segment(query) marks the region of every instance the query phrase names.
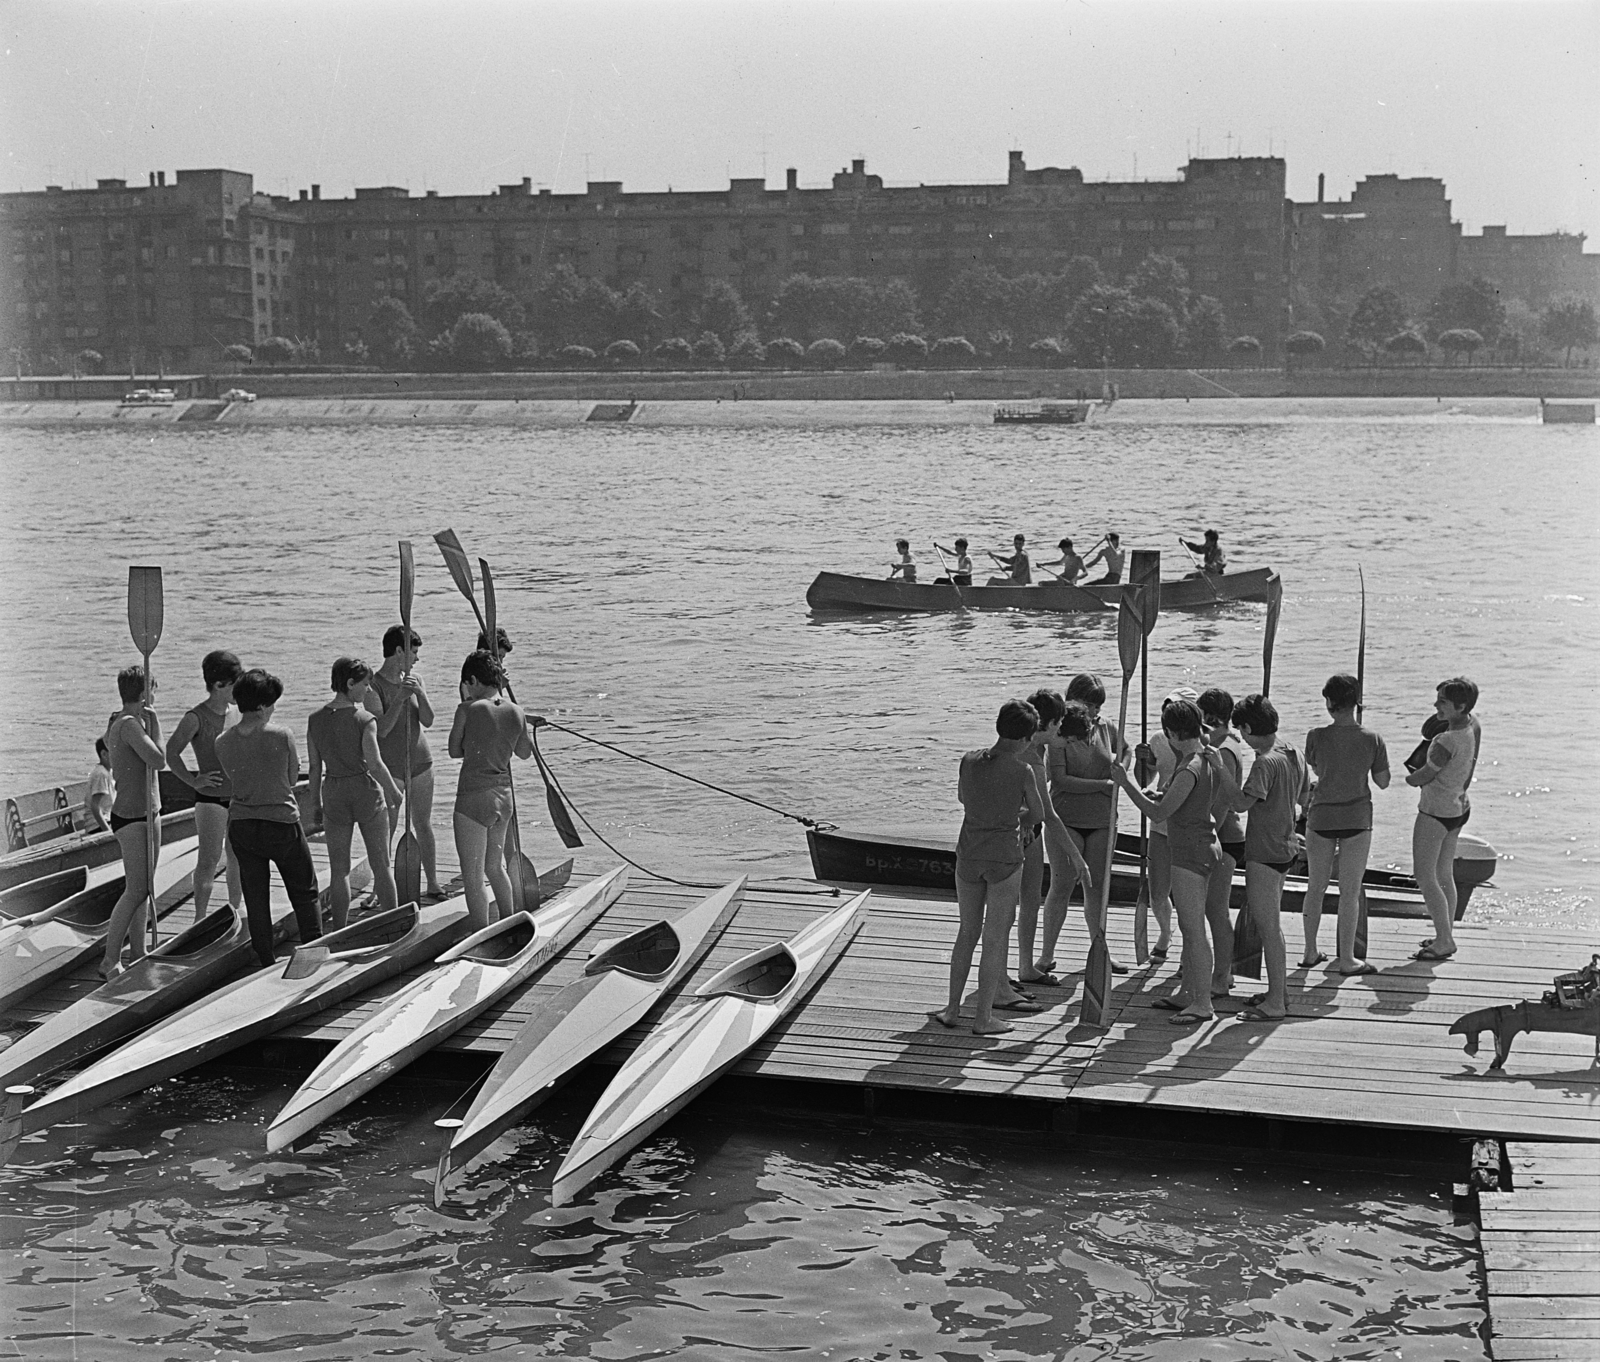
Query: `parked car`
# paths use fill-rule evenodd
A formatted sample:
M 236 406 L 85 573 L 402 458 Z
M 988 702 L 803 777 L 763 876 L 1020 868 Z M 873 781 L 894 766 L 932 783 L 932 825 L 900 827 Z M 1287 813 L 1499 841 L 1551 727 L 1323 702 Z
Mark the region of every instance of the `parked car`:
M 223 393 L 221 399 L 226 402 L 255 402 L 257 394 L 238 388 L 232 388 Z
M 174 390 L 169 388 L 140 388 L 126 394 L 122 400 L 122 405 L 171 405 L 176 401 Z

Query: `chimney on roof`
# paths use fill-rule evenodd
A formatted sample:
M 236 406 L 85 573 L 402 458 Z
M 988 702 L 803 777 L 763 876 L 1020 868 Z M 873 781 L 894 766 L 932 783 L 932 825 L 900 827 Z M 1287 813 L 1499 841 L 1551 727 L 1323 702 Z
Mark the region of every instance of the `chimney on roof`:
M 165 187 L 166 182 L 164 169 L 157 172 L 157 183 L 158 187 Z
M 532 185 L 531 177 L 523 177 L 521 182 L 523 195 L 531 193 Z
M 1325 175 L 1319 172 L 1317 186 L 1317 203 L 1321 205 L 1324 201 Z
M 1008 177 L 1008 183 L 1013 184 L 1024 183 L 1026 174 L 1026 169 L 1023 150 L 1011 150 L 1009 154 Z
M 798 173 L 796 168 L 791 167 L 786 169 L 786 190 L 793 191 L 798 189 Z
M 320 190 L 321 186 L 318 184 L 312 184 L 310 191 L 310 196 L 313 201 L 320 200 Z
M 438 197 L 438 191 L 430 189 L 425 191 L 425 198 L 433 198 Z
M 148 187 L 156 187 L 156 176 L 153 170 L 148 173 Z
M 298 192 L 298 197 L 301 202 L 307 201 L 308 197 L 308 191 L 302 187 Z
M 855 176 L 862 176 L 865 172 L 865 159 L 853 159 L 851 165 L 851 173 Z

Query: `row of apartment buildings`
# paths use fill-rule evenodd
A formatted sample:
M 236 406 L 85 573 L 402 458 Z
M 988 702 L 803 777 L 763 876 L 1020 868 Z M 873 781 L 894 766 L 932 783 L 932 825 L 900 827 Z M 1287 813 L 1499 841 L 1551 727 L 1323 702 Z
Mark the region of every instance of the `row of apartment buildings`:
M 276 335 L 316 340 L 330 360 L 361 333 L 377 301 L 396 296 L 417 316 L 431 285 L 456 275 L 483 276 L 524 297 L 563 263 L 619 289 L 641 282 L 672 312 L 687 311 L 712 279 L 726 280 L 757 305 L 792 274 L 904 278 L 928 301 L 969 265 L 992 265 L 1004 274 L 1053 273 L 1077 255 L 1095 259 L 1109 278 L 1126 274 L 1153 251 L 1180 259 L 1195 290 L 1220 299 L 1232 333 L 1255 335 L 1272 356 L 1296 323 L 1292 299 L 1354 298 L 1372 284 L 1389 284 L 1420 305 L 1448 281 L 1482 274 L 1534 306 L 1569 288 L 1600 298 L 1600 255 L 1585 254 L 1583 235 L 1509 236 L 1503 227 L 1464 236 L 1440 180 L 1369 176 L 1341 201 L 1288 202 L 1282 158 L 1193 159 L 1171 180 L 1089 183 L 1076 168 L 1032 168 L 1013 150 L 1004 183 L 888 187 L 858 159 L 825 188 L 801 187 L 792 168 L 782 190 L 757 179 L 732 179 L 726 191 L 627 193 L 620 182 L 590 182 L 582 194 L 555 194 L 524 179 L 485 196 L 415 196 L 399 187 L 357 188 L 350 199 L 324 199 L 315 184 L 294 198 L 258 193 L 247 173 L 224 170 L 153 171 L 144 187 L 106 178 L 93 188 L 0 194 L 0 323 L 0 343 L 37 365 L 93 348 L 114 365 L 206 367 L 227 347 Z

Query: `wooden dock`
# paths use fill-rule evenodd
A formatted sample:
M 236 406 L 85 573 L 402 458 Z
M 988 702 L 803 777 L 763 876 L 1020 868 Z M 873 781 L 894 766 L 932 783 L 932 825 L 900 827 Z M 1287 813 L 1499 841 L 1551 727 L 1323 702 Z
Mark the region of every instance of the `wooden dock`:
M 1512 1190 L 1479 1193 L 1481 1233 L 1493 1355 L 1497 1362 L 1590 1362 L 1600 1355 L 1600 1160 L 1593 1147 L 1512 1142 L 1506 1147 Z

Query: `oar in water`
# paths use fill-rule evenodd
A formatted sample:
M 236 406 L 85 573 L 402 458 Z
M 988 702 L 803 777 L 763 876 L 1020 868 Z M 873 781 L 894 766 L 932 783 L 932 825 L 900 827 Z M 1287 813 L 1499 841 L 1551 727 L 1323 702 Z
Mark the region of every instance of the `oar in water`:
M 1247 900 L 1236 914 L 1232 968 L 1234 974 L 1260 980 L 1262 967 L 1262 941 Z M 1275 574 L 1269 581 L 1263 648 L 1263 670 L 1262 695 L 1269 695 L 1275 641 L 1282 603 L 1282 580 Z
M 1091 945 L 1086 964 L 1080 1022 L 1086 1025 L 1103 1026 L 1105 1009 L 1112 988 L 1112 970 L 1106 936 L 1112 867 L 1116 836 L 1119 788 L 1113 785 L 1109 832 L 1098 892 L 1098 899 Z M 1137 605 L 1142 588 L 1129 584 L 1120 591 L 1117 637 L 1122 679 L 1118 726 L 1118 749 L 1111 754 L 1114 762 L 1125 743 L 1126 716 L 1132 677 L 1140 658 L 1143 642 L 1142 618 Z
M 161 638 L 164 620 L 164 591 L 160 566 L 129 566 L 127 614 L 132 641 L 143 659 L 146 710 L 145 727 L 151 738 L 155 738 L 155 718 L 149 707 L 153 705 L 153 680 L 150 660 Z M 158 769 L 152 766 L 147 769 L 147 802 L 146 869 L 150 941 L 153 947 L 159 940 L 155 884 L 160 842 L 160 790 Z
M 403 832 L 393 852 L 393 869 L 400 903 L 421 901 L 421 879 L 420 849 L 412 825 L 412 697 L 407 691 L 399 702 L 406 708 L 402 722 L 402 735 L 405 743 Z M 399 605 L 407 660 L 412 656 L 412 611 L 414 591 L 414 559 L 410 541 L 401 539 L 398 543 L 400 567 Z M 410 679 L 409 663 L 405 673 L 405 681 Z
M 1206 571 L 1203 561 L 1195 557 L 1186 540 L 1180 534 L 1176 536 L 1198 574 L 1205 582 L 1212 594 L 1213 599 L 1218 601 L 1222 599 L 1220 591 L 1211 580 L 1211 575 Z

